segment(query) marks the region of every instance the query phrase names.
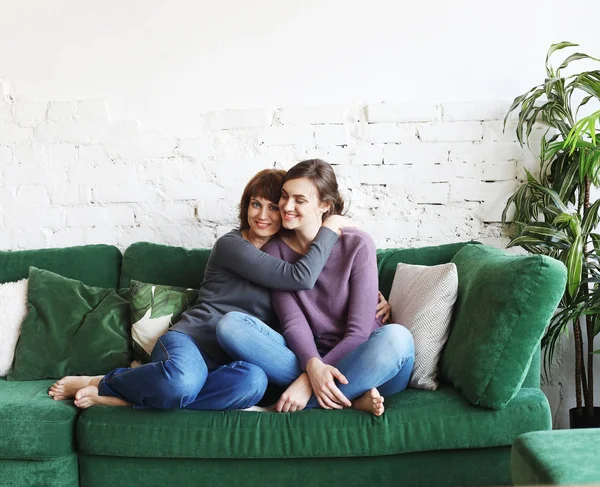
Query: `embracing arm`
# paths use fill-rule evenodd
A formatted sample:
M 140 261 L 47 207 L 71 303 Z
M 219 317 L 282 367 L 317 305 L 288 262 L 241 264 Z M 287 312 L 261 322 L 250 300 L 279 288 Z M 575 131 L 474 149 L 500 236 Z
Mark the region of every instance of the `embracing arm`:
M 295 297 L 292 293 L 283 291 L 271 291 L 271 297 L 272 305 L 279 319 L 282 329 L 282 333 L 287 343 L 298 359 L 302 370 L 306 370 L 306 364 L 310 358 L 316 357 L 320 357 L 315 342 L 313 333 L 307 320 Z
M 264 252 L 242 238 L 229 234 L 219 239 L 213 250 L 216 254 L 217 262 L 223 267 L 258 285 L 270 288 L 286 290 L 293 290 L 312 289 L 329 256 L 332 249 L 339 238 L 337 233 L 325 227 L 321 227 L 317 236 L 311 245 L 307 253 L 295 263 L 290 263 Z
M 374 244 L 369 243 L 360 248 L 353 263 L 350 279 L 350 296 L 346 328 L 343 339 L 328 352 L 322 359 L 323 363 L 333 365 L 368 339 L 370 335 L 377 327 L 374 317 L 378 299 L 378 285 L 376 261 Z

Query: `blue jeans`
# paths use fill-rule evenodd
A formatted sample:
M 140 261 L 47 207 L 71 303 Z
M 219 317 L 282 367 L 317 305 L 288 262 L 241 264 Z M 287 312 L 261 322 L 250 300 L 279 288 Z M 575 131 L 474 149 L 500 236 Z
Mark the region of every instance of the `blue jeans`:
M 158 340 L 152 351 L 150 363 L 134 368 L 118 368 L 105 375 L 99 385 L 99 395 L 117 397 L 133 404 L 135 408 L 213 410 L 242 409 L 253 406 L 262 398 L 267 386 L 267 378 L 264 372 L 257 366 L 239 361 L 224 365 L 219 364 L 206 355 L 188 335 L 177 331 L 169 331 Z
M 335 366 L 348 379 L 348 384 L 337 384 L 342 393 L 351 401 L 356 398 L 376 386 L 382 395 L 390 395 L 406 389 L 411 375 L 414 362 L 414 345 L 412 335 L 404 326 L 391 324 L 379 328 L 370 335 L 369 339 L 339 361 Z M 217 337 L 224 350 L 233 358 L 257 365 L 265 372 L 270 382 L 286 388 L 303 372 L 295 355 L 288 347 L 283 336 L 256 318 L 240 312 L 230 312 L 225 315 L 217 325 Z M 320 407 L 314 395 L 305 407 L 310 408 Z

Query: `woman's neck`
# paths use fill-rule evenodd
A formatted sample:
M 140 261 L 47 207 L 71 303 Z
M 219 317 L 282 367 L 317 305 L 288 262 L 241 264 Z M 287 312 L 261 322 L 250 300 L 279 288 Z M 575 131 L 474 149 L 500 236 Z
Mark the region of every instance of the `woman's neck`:
M 288 244 L 292 243 L 292 248 L 297 252 L 303 255 L 307 253 L 310 246 L 316 237 L 316 236 L 322 225 L 318 225 L 313 227 L 295 230 L 291 236 L 291 240 L 287 242 Z
M 264 237 L 260 237 L 253 233 L 250 229 L 246 229 L 241 231 L 242 237 L 255 246 L 260 249 L 274 236 Z

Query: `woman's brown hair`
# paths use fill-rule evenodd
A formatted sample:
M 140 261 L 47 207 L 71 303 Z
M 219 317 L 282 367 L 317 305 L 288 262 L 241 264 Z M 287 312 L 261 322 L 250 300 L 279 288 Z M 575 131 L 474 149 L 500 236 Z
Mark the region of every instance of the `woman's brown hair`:
M 281 194 L 281 189 L 286 172 L 284 170 L 266 169 L 257 173 L 247 184 L 240 199 L 239 210 L 239 214 L 240 230 L 245 230 L 249 228 L 248 219 L 248 210 L 251 199 L 259 197 L 267 199 L 277 205 Z
M 323 220 L 331 215 L 341 215 L 344 209 L 344 200 L 340 193 L 336 176 L 330 164 L 320 159 L 309 159 L 301 162 L 292 167 L 284 177 L 282 185 L 287 181 L 301 178 L 305 178 L 311 181 L 317 188 L 319 197 L 321 201 L 330 205 L 330 209 L 323 215 Z

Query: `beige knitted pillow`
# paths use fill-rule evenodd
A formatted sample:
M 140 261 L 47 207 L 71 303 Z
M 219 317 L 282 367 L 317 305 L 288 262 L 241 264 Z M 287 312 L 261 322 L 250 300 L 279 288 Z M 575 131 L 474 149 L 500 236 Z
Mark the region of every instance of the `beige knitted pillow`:
M 438 363 L 443 348 L 448 338 L 449 330 L 453 307 L 458 294 L 458 278 L 456 265 L 451 263 L 434 266 L 423 266 L 398 263 L 389 298 L 393 322 L 403 325 L 409 329 L 413 335 L 415 348 L 415 362 L 409 386 L 416 389 L 435 390 L 440 386 L 437 379 Z

